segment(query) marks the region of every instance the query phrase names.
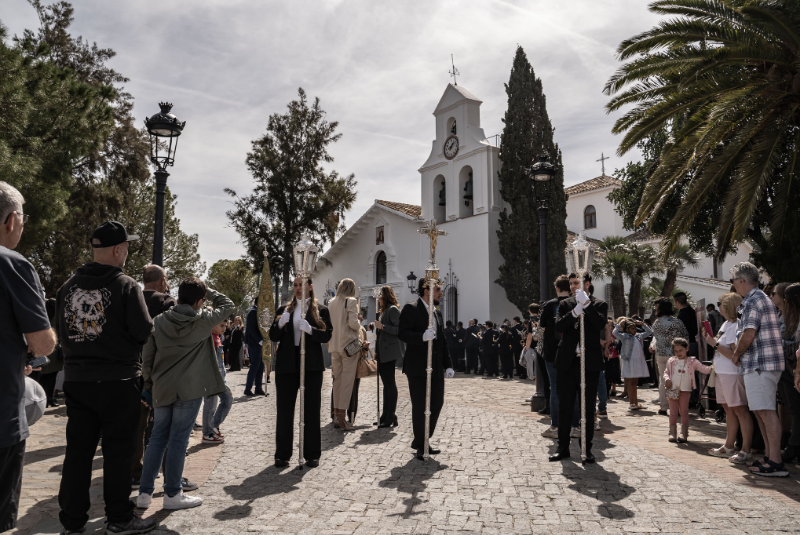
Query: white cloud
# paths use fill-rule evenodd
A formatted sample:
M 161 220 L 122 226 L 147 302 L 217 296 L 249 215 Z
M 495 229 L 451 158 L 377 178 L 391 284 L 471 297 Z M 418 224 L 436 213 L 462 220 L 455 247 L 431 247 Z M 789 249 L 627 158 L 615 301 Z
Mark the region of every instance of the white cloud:
M 113 2 L 98 0 L 74 0 L 75 20 L 72 32 L 118 52 L 111 64 L 131 80 L 126 89 L 135 96 L 137 121 L 156 112 L 159 100 L 173 101 L 175 114 L 187 123 L 169 185 L 179 197 L 177 212 L 186 230 L 200 234 L 200 251 L 205 262 L 240 256 L 243 251 L 223 212 L 231 205 L 222 188 L 231 187 L 242 195 L 252 188 L 244 161 L 251 140 L 263 134 L 270 113 L 283 113 L 299 87 L 320 98 L 330 120 L 339 121 L 343 139 L 332 148 L 333 167 L 343 174 L 356 173 L 359 197 L 346 221 L 355 222 L 376 197 L 419 204 L 418 167 L 426 160 L 434 134 L 433 110 L 449 80 L 451 52 L 462 75 L 458 82 L 483 100 L 482 125 L 487 135 L 500 133 L 507 101 L 502 83 L 507 82 L 516 45 L 523 46 L 536 73 L 542 79 L 556 139 L 563 151 L 567 184 L 598 176 L 600 152 L 613 157 L 606 162 L 607 172 L 638 156 L 614 157 L 619 139 L 609 133 L 615 117 L 605 115 L 602 86 L 618 66 L 613 54 L 620 41 L 652 26 L 655 20 L 641 0 L 572 0 L 568 2 L 495 0 L 373 2 L 368 0 L 325 0 L 259 1 L 206 0 Z M 3 0 L 2 20 L 14 35 L 39 23 L 25 0 Z

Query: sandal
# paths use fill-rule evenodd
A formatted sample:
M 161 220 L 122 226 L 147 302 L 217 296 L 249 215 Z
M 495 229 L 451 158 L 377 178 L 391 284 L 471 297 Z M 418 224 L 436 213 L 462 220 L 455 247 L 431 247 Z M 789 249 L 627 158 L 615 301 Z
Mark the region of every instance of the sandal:
M 720 457 L 729 457 L 735 450 L 732 448 L 727 448 L 724 444 L 718 448 L 711 448 L 708 452 L 711 456 Z
M 738 453 L 730 457 L 728 460 L 733 463 L 738 464 L 747 464 L 748 462 L 753 460 L 752 454 L 748 452 L 740 451 Z
M 637 403 L 636 405 L 631 404 L 629 407 L 629 410 L 633 411 L 635 410 L 639 410 L 643 407 L 641 405 Z
M 789 471 L 785 469 L 785 465 L 782 461 L 780 464 L 767 460 L 765 464 L 761 465 L 756 468 L 751 468 L 751 472 L 755 475 L 758 475 L 768 477 L 786 477 L 789 475 Z
M 750 468 L 756 468 L 762 466 L 761 461 L 756 460 L 752 460 L 754 461 L 747 466 Z M 768 457 L 764 456 L 763 461 L 764 463 L 768 463 L 769 461 Z

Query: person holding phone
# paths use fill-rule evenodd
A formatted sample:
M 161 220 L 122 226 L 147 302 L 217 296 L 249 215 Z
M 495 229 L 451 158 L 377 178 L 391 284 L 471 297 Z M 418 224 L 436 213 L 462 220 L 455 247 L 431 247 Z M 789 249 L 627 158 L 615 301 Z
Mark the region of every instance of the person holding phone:
M 4 344 L 3 357 L 0 361 L 0 427 L 0 533 L 16 527 L 26 440 L 29 435 L 27 419 L 25 413 L 25 376 L 31 373 L 32 367 L 27 365 L 28 358 L 51 354 L 55 346 L 56 338 L 47 315 L 43 290 L 37 273 L 29 261 L 14 250 L 19 243 L 27 217 L 22 210 L 24 199 L 18 190 L 5 182 L 0 181 L 0 322 L 4 327 Z

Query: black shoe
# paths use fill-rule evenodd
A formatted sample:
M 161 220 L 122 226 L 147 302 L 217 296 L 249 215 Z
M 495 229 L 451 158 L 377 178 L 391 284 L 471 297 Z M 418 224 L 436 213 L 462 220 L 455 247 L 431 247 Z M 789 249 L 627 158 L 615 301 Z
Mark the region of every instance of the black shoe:
M 549 404 L 545 404 L 545 406 L 537 412 L 542 415 L 549 415 L 550 413 L 550 409 Z
M 440 454 L 441 452 L 441 450 L 440 449 L 429 446 L 429 454 L 434 455 Z
M 190 482 L 187 478 L 183 477 L 181 479 L 181 487 L 184 492 L 188 492 L 193 491 L 198 489 L 200 487 L 196 483 Z
M 113 523 L 108 522 L 105 533 L 107 534 L 130 535 L 150 532 L 158 526 L 158 522 L 153 518 L 143 519 L 135 515 L 125 524 Z
M 658 415 L 664 416 L 668 416 L 668 414 L 667 410 L 660 409 L 658 412 Z
M 265 396 L 267 395 L 265 391 L 263 390 L 256 390 L 255 393 L 256 396 Z
M 596 460 L 594 456 L 591 452 L 587 452 L 585 460 L 582 462 L 588 464 L 592 464 L 596 462 Z
M 132 478 L 131 481 L 131 489 L 134 490 L 138 490 L 140 486 L 140 478 Z
M 315 468 L 319 466 L 319 460 L 317 459 L 310 459 L 305 462 L 306 466 L 310 468 Z
M 569 451 L 558 451 L 553 455 L 549 456 L 549 462 L 554 462 L 559 461 L 570 458 L 570 454 Z
M 53 398 L 53 399 L 48 400 L 47 405 L 49 407 L 59 407 L 60 405 L 57 400 Z
M 288 461 L 276 458 L 275 457 L 274 466 L 280 468 L 285 467 L 289 465 Z
M 417 442 L 412 441 L 411 446 L 411 448 L 416 450 L 418 449 L 422 449 L 422 446 L 419 446 L 415 443 Z
M 250 390 L 248 389 L 244 391 L 244 395 L 250 397 L 254 396 L 253 392 Z
M 392 419 L 392 427 L 397 427 L 398 425 L 398 420 L 396 415 L 394 415 Z
M 425 459 L 424 455 L 424 451 L 421 447 L 419 450 L 418 448 L 415 457 L 418 460 L 424 461 Z
M 79 534 L 84 533 L 86 528 L 82 527 L 78 530 L 71 530 L 66 528 L 62 529 L 59 533 L 59 535 L 75 535 Z
M 271 383 L 270 378 L 268 375 L 266 378 L 266 382 L 267 384 Z

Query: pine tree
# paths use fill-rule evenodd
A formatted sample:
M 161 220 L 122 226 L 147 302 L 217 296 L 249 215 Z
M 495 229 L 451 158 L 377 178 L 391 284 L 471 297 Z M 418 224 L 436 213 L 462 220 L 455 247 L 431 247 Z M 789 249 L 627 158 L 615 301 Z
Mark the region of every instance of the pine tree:
M 553 129 L 546 110 L 546 101 L 541 80 L 536 77 L 522 47 L 517 47 L 509 81 L 505 86 L 508 97 L 508 107 L 505 117 L 500 152 L 502 167 L 499 173 L 501 197 L 511 208 L 500 213 L 499 248 L 504 261 L 497 282 L 505 289 L 507 298 L 523 312 L 531 302 L 538 302 L 541 297 L 539 281 L 539 219 L 536 192 L 549 198 L 547 241 L 548 253 L 548 280 L 554 280 L 557 276 L 566 272 L 564 249 L 567 241 L 566 216 L 566 195 L 564 191 L 562 156 L 558 145 L 553 142 Z M 556 175 L 546 187 L 532 181 L 526 172 L 537 156 L 546 152 L 549 156 L 549 160 L 557 169 Z M 552 294 L 552 287 L 547 290 Z

